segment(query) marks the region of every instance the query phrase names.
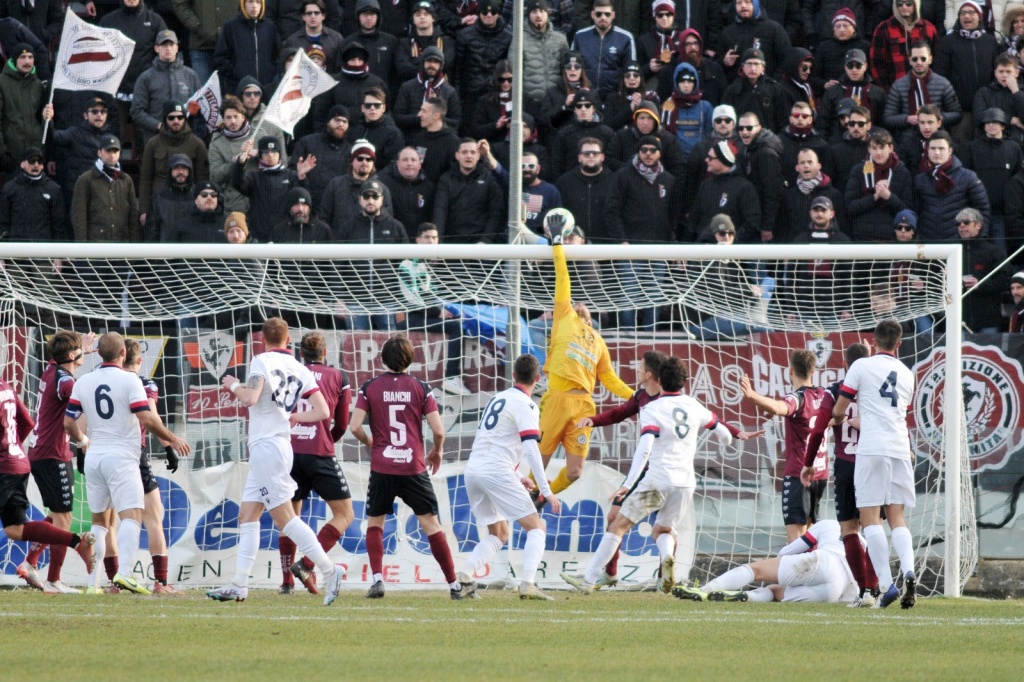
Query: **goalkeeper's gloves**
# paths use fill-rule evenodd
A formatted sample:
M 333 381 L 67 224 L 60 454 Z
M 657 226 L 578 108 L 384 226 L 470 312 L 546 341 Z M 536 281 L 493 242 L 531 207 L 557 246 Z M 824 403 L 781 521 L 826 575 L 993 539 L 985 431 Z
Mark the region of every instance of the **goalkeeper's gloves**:
M 551 234 L 551 241 L 552 245 L 560 245 L 563 241 L 563 232 L 565 225 L 565 217 L 559 213 L 554 215 L 549 215 L 546 220 L 546 225 L 549 229 Z
M 169 472 L 174 473 L 178 470 L 179 464 L 179 457 L 170 445 L 165 446 L 166 466 Z
M 77 470 L 80 474 L 84 475 L 85 451 L 78 447 L 76 447 L 75 450 L 76 466 Z

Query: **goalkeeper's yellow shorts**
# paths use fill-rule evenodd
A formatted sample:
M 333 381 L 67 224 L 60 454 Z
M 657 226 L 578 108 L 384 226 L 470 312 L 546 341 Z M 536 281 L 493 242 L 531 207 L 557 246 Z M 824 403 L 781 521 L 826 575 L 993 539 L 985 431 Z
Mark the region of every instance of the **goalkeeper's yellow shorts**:
M 575 426 L 579 420 L 596 414 L 595 404 L 591 395 L 581 393 L 577 394 L 556 392 L 549 390 L 543 396 L 540 403 L 540 420 L 541 440 L 539 446 L 542 456 L 552 455 L 560 444 L 565 448 L 567 455 L 585 458 L 589 451 L 590 427 L 579 429 Z

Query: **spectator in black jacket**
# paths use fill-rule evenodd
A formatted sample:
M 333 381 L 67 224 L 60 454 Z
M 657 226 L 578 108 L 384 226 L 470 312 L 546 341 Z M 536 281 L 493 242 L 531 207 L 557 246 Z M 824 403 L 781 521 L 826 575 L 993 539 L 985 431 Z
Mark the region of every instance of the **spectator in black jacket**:
M 220 189 L 216 184 L 207 181 L 197 184 L 192 193 L 192 202 L 187 205 L 187 209 L 177 212 L 165 221 L 160 236 L 161 242 L 184 243 L 221 243 L 225 241 L 225 217 L 224 206 L 220 199 Z M 248 238 L 248 226 L 245 227 L 246 240 Z M 238 214 L 244 218 L 244 214 Z
M 343 175 L 348 171 L 352 144 L 348 135 L 350 115 L 346 106 L 335 105 L 329 111 L 327 123 L 323 131 L 304 136 L 297 142 L 290 160 L 289 165 L 294 171 L 297 161 L 311 157 L 316 160 L 316 166 L 308 173 L 306 185 L 312 197 L 313 207 L 320 207 L 324 191 L 331 180 L 335 177 Z
M 165 185 L 156 187 L 149 199 L 147 219 L 144 223 L 144 241 L 163 241 L 161 236 L 165 226 L 171 218 L 181 212 L 181 205 L 189 205 L 193 200 L 192 191 L 195 178 L 193 176 L 193 161 L 186 154 L 174 154 L 168 160 L 168 177 Z
M 507 58 L 512 38 L 512 30 L 500 15 L 500 0 L 480 0 L 476 3 L 478 15 L 475 22 L 459 30 L 457 37 L 457 52 L 458 84 L 463 106 L 463 122 L 473 122 L 478 102 L 488 94 L 492 77 L 498 62 Z M 446 238 L 443 227 L 440 231 L 442 241 Z
M 975 139 L 968 144 L 963 155 L 963 163 L 965 167 L 975 172 L 985 187 L 991 206 L 991 221 L 988 231 L 989 238 L 1005 253 L 1006 249 L 1006 225 L 1004 213 L 1004 202 L 1005 190 L 1014 174 L 1021 168 L 1024 161 L 1020 144 L 1004 137 L 1008 124 L 1007 115 L 1001 109 L 992 108 L 982 113 L 978 120 L 984 131 L 984 136 Z
M 135 42 L 129 66 L 118 88 L 118 92 L 129 95 L 134 92 L 136 80 L 152 63 L 157 34 L 167 29 L 166 23 L 160 15 L 146 7 L 142 0 L 121 0 L 121 7 L 103 17 L 99 23 L 102 27 L 116 29 Z
M 866 107 L 855 106 L 852 99 L 847 103 L 841 104 L 837 111 L 846 131 L 838 141 L 834 141 L 828 148 L 828 152 L 823 164 L 825 172 L 830 176 L 837 187 L 845 187 L 853 167 L 867 156 L 867 138 L 873 127 L 870 111 Z
M 578 165 L 557 179 L 555 185 L 562 197 L 564 206 L 573 214 L 577 225 L 581 227 L 594 244 L 622 243 L 625 239 L 623 235 L 611 232 L 605 218 L 607 211 L 607 204 L 616 176 L 604 163 L 605 156 L 603 143 L 597 138 L 585 137 L 579 142 Z
M 224 24 L 218 36 L 212 65 L 218 72 L 222 92 L 235 92 L 240 80 L 247 76 L 253 77 L 264 87 L 270 86 L 277 74 L 277 58 L 280 47 L 276 27 L 273 22 L 265 18 L 264 0 L 243 0 L 238 16 Z
M 787 32 L 779 22 L 784 19 L 780 16 L 772 21 L 770 13 L 762 8 L 761 0 L 735 0 L 728 14 L 731 20 L 723 29 L 715 53 L 716 59 L 720 59 L 730 80 L 737 78 L 745 60 L 739 57 L 751 48 L 761 51 L 761 61 L 766 63 L 764 73 L 773 75 L 780 69 L 791 46 L 791 40 Z M 795 0 L 780 0 L 783 2 L 795 4 Z M 799 15 L 795 20 L 799 23 Z
M 944 117 L 938 106 L 928 104 L 922 107 L 918 114 L 918 122 L 916 126 L 903 134 L 897 153 L 913 174 L 926 170 L 928 162 L 927 151 L 928 141 L 943 127 Z
M 810 149 L 816 152 L 816 158 L 820 161 L 827 153 L 828 143 L 815 127 L 813 110 L 808 102 L 797 102 L 792 105 L 789 117 L 789 122 L 777 135 L 783 145 L 782 164 L 783 176 L 788 187 L 793 185 L 797 175 L 796 165 L 798 152 L 803 149 Z
M 748 112 L 741 114 L 737 128 L 741 140 L 745 146 L 739 164 L 742 173 L 757 189 L 760 200 L 760 215 L 761 219 L 759 241 L 766 243 L 774 241 L 774 231 L 777 227 L 785 185 L 781 162 L 783 149 L 781 141 L 770 131 L 763 128 L 756 114 Z M 740 230 L 740 242 L 745 241 L 747 236 Z
M 845 231 L 854 242 L 892 242 L 895 236 L 892 228 L 894 219 L 900 212 L 914 207 L 913 175 L 895 154 L 892 135 L 882 129 L 871 132 L 868 143 L 869 158 L 853 168 L 845 188 L 845 202 L 847 214 L 847 227 Z
M 415 148 L 421 156 L 423 172 L 427 179 L 436 184 L 440 177 L 451 168 L 453 159 L 461 141 L 454 130 L 446 125 L 446 102 L 440 98 L 432 98 L 423 103 L 418 114 L 420 129 L 408 138 L 409 144 Z
M 812 74 L 814 58 L 810 51 L 801 47 L 793 47 L 786 58 L 784 73 L 780 77 L 779 83 L 787 97 L 789 106 L 796 102 L 805 102 L 816 108 L 823 90 L 823 82 Z
M 428 47 L 436 47 L 441 50 L 445 62 L 453 72 L 456 66 L 456 43 L 453 36 L 445 34 L 437 23 L 437 9 L 431 0 L 416 0 L 412 6 L 412 22 L 409 28 L 409 36 L 405 38 L 403 33 L 392 33 L 400 38 L 396 61 L 396 66 L 399 79 L 404 81 L 415 77 L 420 69 L 423 54 Z
M 511 64 L 508 60 L 500 60 L 495 66 L 489 93 L 477 102 L 472 119 L 465 122 L 470 133 L 475 139 L 484 139 L 493 142 L 505 139 L 509 136 L 509 124 L 512 107 L 511 95 L 514 77 Z
M 54 130 L 51 139 L 54 145 L 56 161 L 50 164 L 56 166 L 56 178 L 64 196 L 70 197 L 78 177 L 91 168 L 96 160 L 101 138 L 111 131 L 107 125 L 109 111 L 107 103 L 103 98 L 97 96 L 87 100 L 82 111 L 82 120 L 78 124 L 63 130 Z M 53 117 L 55 113 L 52 105 L 47 105 L 43 112 L 44 119 Z
M 814 324 L 835 324 L 837 320 L 848 319 L 851 315 L 851 298 L 855 283 L 851 278 L 852 269 L 851 262 L 842 260 L 797 261 L 789 266 L 776 297 L 786 318 L 792 322 L 800 320 Z M 819 197 L 812 202 L 806 231 L 794 237 L 793 244 L 837 244 L 850 243 L 850 239 L 837 228 L 833 203 L 826 197 Z
M 651 31 L 635 35 L 635 43 L 637 51 L 637 59 L 644 82 L 657 78 L 660 71 L 667 68 L 674 69 L 678 59 L 677 48 L 680 32 L 676 19 L 676 7 L 673 0 L 654 0 L 650 3 L 655 25 Z M 712 3 L 703 3 L 704 7 Z
M 689 227 L 681 241 L 706 243 L 715 243 L 714 233 L 709 227 L 713 216 L 720 213 L 728 215 L 736 228 L 738 240 L 748 244 L 760 240 L 761 212 L 757 189 L 737 170 L 738 145 L 730 140 L 720 140 L 708 150 L 706 160 L 708 176 L 701 184 L 688 217 Z
M 987 85 L 978 89 L 974 99 L 972 110 L 976 121 L 987 110 L 993 108 L 1001 109 L 1007 116 L 1010 126 L 1004 136 L 1019 141 L 1024 137 L 1024 91 L 1022 91 L 1018 81 L 1020 73 L 1018 60 L 1015 55 L 1005 53 L 997 57 L 994 72 L 994 79 Z
M 716 45 L 718 41 L 710 38 L 705 40 L 697 30 L 690 28 L 680 33 L 677 51 L 678 55 L 669 68 L 664 69 L 658 74 L 657 93 L 662 102 L 670 97 L 675 85 L 673 81 L 675 67 L 683 60 L 697 68 L 703 99 L 715 106 L 720 105 L 727 84 L 725 73 L 721 65 L 710 56 L 710 50 L 705 52 L 705 45 Z M 708 5 L 714 5 L 714 0 L 706 0 Z
M 492 174 L 481 162 L 481 156 L 477 141 L 470 138 L 463 138 L 456 153 L 457 165 L 440 177 L 435 195 L 434 218 L 442 243 L 507 243 L 506 215 L 504 193 Z
M 762 124 L 772 132 L 780 130 L 785 124 L 789 110 L 788 98 L 776 80 L 766 76 L 765 53 L 758 49 L 749 49 L 744 52 L 739 76 L 726 89 L 722 99 L 723 103 L 729 104 L 741 115 L 747 112 L 754 112 Z
M 71 241 L 71 235 L 67 228 L 65 207 L 59 186 L 46 175 L 43 152 L 37 147 L 29 147 L 23 153 L 19 171 L 4 184 L 0 199 L 0 240 L 13 241 Z
M 573 120 L 558 131 L 551 149 L 551 158 L 552 170 L 557 177 L 566 173 L 576 164 L 580 139 L 586 137 L 595 137 L 601 140 L 607 148 L 615 133 L 607 126 L 600 122 L 600 116 L 596 113 L 597 101 L 591 91 L 582 90 L 577 92 L 573 101 Z
M 956 127 L 956 139 L 961 143 L 968 141 L 974 137 L 974 121 L 969 107 L 979 89 L 988 83 L 997 58 L 1002 50 L 996 38 L 986 31 L 982 21 L 982 0 L 964 0 L 958 4 L 958 28 L 941 37 L 936 48 L 933 69 L 949 80 L 964 111 L 963 119 Z
M 638 151 L 639 141 L 644 135 L 654 135 L 660 139 L 662 147 L 661 160 L 666 170 L 678 180 L 682 181 L 685 175 L 686 157 L 676 136 L 664 129 L 660 124 L 658 107 L 652 102 L 645 100 L 633 113 L 631 123 L 616 132 L 609 145 L 607 155 L 615 169 L 627 165 Z
M 839 229 L 845 232 L 842 211 L 842 193 L 833 184 L 828 175 L 823 173 L 818 155 L 813 149 L 803 148 L 797 153 L 795 169 L 797 174 L 792 184 L 786 189 L 785 196 L 786 221 L 779 221 L 779 228 L 773 240 L 777 243 L 790 243 L 794 237 L 805 229 L 811 205 L 819 197 L 826 197 L 831 201 L 834 207 L 838 207 L 836 221 Z
M 266 242 L 274 225 L 287 216 L 286 196 L 289 190 L 305 181 L 306 175 L 315 165 L 315 160 L 309 159 L 299 161 L 294 171 L 281 164 L 281 144 L 275 136 L 264 136 L 259 139 L 258 148 L 254 150 L 253 139 L 247 140 L 235 161 L 231 184 L 242 194 L 250 198 L 250 207 L 247 219 L 252 239 L 261 242 Z M 244 170 L 249 159 L 258 156 L 258 170 Z
M 956 215 L 957 230 L 963 249 L 962 269 L 964 292 L 962 315 L 964 324 L 974 333 L 999 333 L 1002 324 L 1001 305 L 1002 294 L 1008 287 L 1007 273 L 998 269 L 1005 257 L 1003 251 L 988 239 L 981 212 L 972 208 L 965 208 Z M 993 276 L 984 279 L 994 272 Z
M 387 0 L 380 6 L 380 17 L 379 26 L 381 30 L 396 36 L 403 35 L 409 25 L 411 14 L 410 8 L 411 0 Z M 347 36 L 357 33 L 360 27 L 358 20 L 358 14 L 359 0 L 336 0 L 341 7 L 342 21 L 340 31 Z
M 710 148 L 722 140 L 730 140 L 738 147 L 742 144 L 735 132 L 736 121 L 737 117 L 734 108 L 728 105 L 719 105 L 713 110 L 712 119 L 713 130 L 712 135 L 701 140 L 694 146 L 686 160 L 686 167 L 683 180 L 684 206 L 692 206 L 699 186 L 707 174 L 706 159 Z
M 386 166 L 395 158 L 405 143 L 404 137 L 387 111 L 387 98 L 384 90 L 376 86 L 371 86 L 364 91 L 361 100 L 362 121 L 353 126 L 352 136 L 358 139 L 366 139 L 373 144 L 376 151 L 376 162 L 378 168 Z
M 870 42 L 861 35 L 860 28 L 866 25 L 862 16 L 859 23 L 855 14 L 847 7 L 842 7 L 834 12 L 830 18 L 831 22 L 830 35 L 819 42 L 814 50 L 815 59 L 812 74 L 823 81 L 826 89 L 837 83 L 843 73 L 844 60 L 851 50 L 858 49 L 867 54 L 870 48 Z M 813 3 L 817 0 L 804 0 L 806 24 L 806 8 L 808 3 Z M 819 20 L 826 17 L 819 15 Z M 810 42 L 811 47 L 815 44 Z
M 314 207 L 321 218 L 331 226 L 337 240 L 349 226 L 359 212 L 359 197 L 364 182 L 375 178 L 377 174 L 376 159 L 376 150 L 370 142 L 364 139 L 358 139 L 353 143 L 350 155 L 349 173 L 334 178 L 329 182 L 323 194 L 321 204 Z M 394 213 L 390 190 L 383 184 L 380 190 L 383 195 L 383 208 L 390 215 Z
M 422 58 L 421 70 L 415 77 L 402 84 L 398 91 L 394 109 L 394 116 L 397 126 L 407 134 L 415 132 L 420 128 L 419 112 L 422 105 L 433 98 L 440 98 L 445 102 L 446 108 L 444 123 L 457 131 L 461 122 L 462 114 L 459 96 L 455 88 L 448 83 L 444 70 L 445 63 L 443 53 L 437 47 L 431 46 L 426 49 Z
M 307 189 L 300 187 L 293 187 L 287 194 L 285 200 L 288 213 L 288 217 L 275 225 L 270 232 L 269 241 L 273 243 L 291 243 L 306 244 L 327 243 L 332 241 L 332 232 L 330 226 L 321 220 L 317 219 L 313 211 L 311 195 Z
M 322 48 L 324 55 L 324 69 L 331 74 L 336 74 L 341 68 L 341 48 L 343 41 L 342 35 L 336 30 L 340 25 L 337 3 L 332 1 L 325 4 L 323 0 L 279 0 L 276 15 L 271 17 L 285 41 L 282 47 L 295 48 L 305 51 L 312 46 Z M 301 21 L 294 23 L 292 12 L 298 17 L 301 12 Z M 285 4 L 290 13 L 285 14 Z
M 537 157 L 542 169 L 541 178 L 551 183 L 556 177 L 549 167 L 549 154 L 547 148 L 539 142 L 538 126 L 535 118 L 528 113 L 524 113 L 522 121 L 523 130 L 522 153 L 532 153 Z M 502 140 L 491 145 L 492 154 L 506 169 L 509 165 L 511 140 Z
M 866 53 L 858 48 L 846 53 L 842 76 L 832 85 L 827 87 L 820 101 L 818 111 L 816 128 L 827 138 L 838 139 L 845 131 L 838 115 L 839 103 L 845 99 L 850 99 L 869 110 L 871 121 L 879 121 L 883 118 L 886 96 L 881 87 L 873 84 L 869 74 Z
M 415 234 L 422 223 L 428 222 L 432 216 L 435 191 L 435 184 L 428 179 L 422 170 L 422 163 L 417 148 L 409 146 L 402 149 L 397 160 L 379 173 L 377 177 L 390 191 L 393 208 L 392 216 L 404 225 L 407 234 Z M 454 159 L 454 153 L 448 160 Z
M 955 217 L 963 208 L 975 208 L 981 213 L 986 224 L 990 219 L 990 205 L 985 187 L 974 172 L 963 167 L 959 159 L 953 155 L 952 142 L 948 132 L 938 130 L 928 142 L 927 153 L 929 163 L 928 170 L 915 176 L 914 183 L 918 206 L 918 234 L 924 242 L 953 241 L 957 235 L 957 222 Z
M 381 6 L 378 0 L 356 0 L 355 13 L 358 25 L 357 29 L 347 33 L 346 42 L 358 41 L 368 52 L 369 57 L 367 64 L 370 72 L 383 80 L 389 93 L 395 93 L 400 85 L 397 75 L 396 60 L 398 49 L 398 41 L 395 36 L 381 29 Z
M 16 20 L 22 24 L 44 45 L 48 45 L 55 39 L 60 38 L 64 17 L 63 2 L 59 0 L 36 0 L 29 2 L 22 0 L 4 0 L 0 5 L 0 17 L 9 17 Z

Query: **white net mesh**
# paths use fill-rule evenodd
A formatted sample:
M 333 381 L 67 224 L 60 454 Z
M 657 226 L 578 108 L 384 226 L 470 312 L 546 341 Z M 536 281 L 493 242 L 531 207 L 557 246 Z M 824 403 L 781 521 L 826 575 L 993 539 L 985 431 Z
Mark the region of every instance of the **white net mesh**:
M 378 356 L 389 323 L 407 332 L 417 351 L 412 373 L 434 386 L 447 430 L 444 469 L 435 479 L 442 519 L 457 554 L 470 551 L 483 531 L 470 516 L 461 474 L 483 406 L 505 385 L 509 309 L 520 311 L 522 347 L 543 359 L 554 285 L 550 249 L 539 247 L 445 248 L 245 247 L 251 258 L 233 258 L 234 252 L 197 249 L 116 251 L 117 258 L 99 258 L 87 247 L 67 254 L 58 264 L 43 258 L 9 258 L 3 261 L 2 324 L 6 337 L 4 370 L 34 411 L 47 337 L 60 327 L 86 331 L 122 330 L 144 342 L 143 372 L 157 381 L 164 420 L 190 440 L 194 454 L 176 475 L 165 473 L 161 447 L 151 447 L 164 498 L 173 582 L 196 586 L 223 582 L 231 577 L 245 455 L 245 412 L 219 384 L 224 373 L 244 377 L 248 360 L 262 349 L 260 326 L 267 315 L 280 314 L 293 326 L 293 342 L 308 328 L 326 332 L 329 363 L 347 371 L 353 391 L 382 368 Z M 705 439 L 698 450 L 694 512 L 681 530 L 678 555 L 690 578 L 704 580 L 721 569 L 776 552 L 786 541 L 779 500 L 784 457 L 782 420 L 768 420 L 742 399 L 738 379 L 749 374 L 758 392 L 779 397 L 789 389 L 786 370 L 790 352 L 807 347 L 819 356 L 816 386 L 842 379 L 845 346 L 866 339 L 879 319 L 895 316 L 907 330 L 900 357 L 919 372 L 947 339 L 929 326 L 945 307 L 946 261 L 909 250 L 859 248 L 863 258 L 832 262 L 797 249 L 763 248 L 750 257 L 723 261 L 724 249 L 674 247 L 645 251 L 585 246 L 568 248 L 574 299 L 588 304 L 622 380 L 635 387 L 643 352 L 654 349 L 686 359 L 692 376 L 687 390 L 725 419 L 745 430 L 767 428 L 766 436 L 725 448 Z M 550 534 L 540 584 L 558 586 L 558 572 L 584 566 L 604 533 L 608 494 L 621 482 L 636 443 L 636 422 L 595 429 L 585 476 L 562 494 L 567 508 L 558 517 L 545 513 Z M 947 444 L 934 424 L 914 423 L 918 506 L 909 517 L 925 590 L 942 592 L 946 497 L 942 474 L 944 457 L 959 456 L 967 467 L 965 443 Z M 384 530 L 389 580 L 401 586 L 438 585 L 441 576 L 409 510 L 402 505 Z M 349 583 L 361 584 L 367 577 L 362 506 L 368 469 L 367 452 L 348 434 L 336 448 L 354 493 L 356 518 L 330 556 L 349 567 Z M 649 518 L 625 536 L 619 585 L 637 587 L 647 583 L 658 567 Z M 961 585 L 973 569 L 977 555 L 972 496 L 967 482 L 960 489 Z M 267 515 L 253 585 L 271 586 L 281 580 L 276 534 Z M 520 570 L 524 534 L 517 531 L 484 578 L 500 581 Z M 1 580 L 10 580 L 25 551 L 18 542 L 0 545 Z M 315 495 L 303 513 L 317 529 L 331 513 Z M 599 387 L 598 411 L 616 405 L 619 399 Z M 818 516 L 835 517 L 830 484 Z M 141 552 L 138 572 L 151 578 L 148 554 Z M 85 523 L 85 507 L 78 495 L 75 527 Z M 561 468 L 558 454 L 549 475 Z M 67 581 L 76 581 L 70 560 Z

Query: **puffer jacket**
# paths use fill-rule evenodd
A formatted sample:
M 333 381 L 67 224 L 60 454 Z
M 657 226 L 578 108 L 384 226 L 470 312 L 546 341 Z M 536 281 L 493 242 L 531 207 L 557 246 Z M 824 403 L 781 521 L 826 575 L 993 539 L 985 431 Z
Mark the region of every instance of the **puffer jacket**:
M 943 125 L 947 130 L 961 121 L 963 115 L 961 105 L 949 80 L 932 70 L 927 88 L 931 103 L 937 105 L 943 113 Z M 890 131 L 901 131 L 908 128 L 907 118 L 909 114 L 909 94 L 912 83 L 913 76 L 908 74 L 895 82 L 888 93 L 884 113 L 884 127 Z
M 144 139 L 148 141 L 149 137 L 155 134 L 161 121 L 162 109 L 165 102 L 184 103 L 203 85 L 195 71 L 185 65 L 180 52 L 174 62 L 163 62 L 157 57 L 152 60 L 152 66 L 140 75 L 136 83 L 130 113 L 133 122 L 145 131 Z
M 561 83 L 562 65 L 568 49 L 568 43 L 564 35 L 553 28 L 550 21 L 543 32 L 536 29 L 531 22 L 526 21 L 524 26 L 523 43 L 523 92 L 525 97 L 535 100 L 542 100 L 549 87 Z
M 940 196 L 936 190 L 936 183 L 932 172 L 918 173 L 914 179 L 914 186 L 917 198 L 918 210 L 917 236 L 924 242 L 932 242 L 960 240 L 955 217 L 963 208 L 975 208 L 981 212 L 986 226 L 990 225 L 991 216 L 990 203 L 984 186 L 976 174 L 962 165 L 959 159 L 954 156 L 952 165 L 947 173 L 955 184 L 945 195 Z
M 511 45 L 512 33 L 511 29 L 503 19 L 499 18 L 494 27 L 488 29 L 480 22 L 462 29 L 457 35 L 457 72 L 453 71 L 451 65 L 448 66 L 449 72 L 458 74 L 457 83 L 460 93 L 469 98 L 486 94 L 490 88 L 495 67 L 499 61 L 506 58 Z

